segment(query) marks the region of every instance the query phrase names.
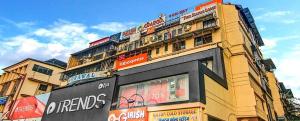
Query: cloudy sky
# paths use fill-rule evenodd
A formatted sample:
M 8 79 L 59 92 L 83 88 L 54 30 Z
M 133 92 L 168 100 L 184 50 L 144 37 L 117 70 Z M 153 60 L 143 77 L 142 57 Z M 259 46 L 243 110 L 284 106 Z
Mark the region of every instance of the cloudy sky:
M 169 14 L 175 11 L 194 6 L 208 0 L 114 0 L 53 0 L 49 1 L 33 0 L 1 0 L 0 5 L 0 69 L 28 57 L 43 60 L 53 58 L 57 58 L 66 61 L 70 53 L 75 52 L 87 47 L 89 42 L 108 35 L 125 30 L 128 28 L 155 18 L 161 13 Z M 287 87 L 292 88 L 295 96 L 300 97 L 300 74 L 297 73 L 300 66 L 300 30 L 300 14 L 298 14 L 300 2 L 299 0 L 226 0 L 224 1 L 243 5 L 243 7 L 249 7 L 254 17 L 260 32 L 266 45 L 262 47 L 265 58 L 272 58 L 277 67 L 276 73 L 279 80 L 285 83 Z

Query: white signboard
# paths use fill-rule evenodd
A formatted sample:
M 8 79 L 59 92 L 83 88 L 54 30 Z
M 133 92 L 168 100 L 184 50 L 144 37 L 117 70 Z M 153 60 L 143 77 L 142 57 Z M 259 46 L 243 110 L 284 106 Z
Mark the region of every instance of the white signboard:
M 185 15 L 181 16 L 180 20 L 180 24 L 182 24 L 196 19 L 207 15 L 215 12 L 217 7 L 217 5 L 215 4 L 210 4 L 212 5 L 205 6 L 201 8 L 201 9 Z
M 165 24 L 166 17 L 164 16 L 162 16 L 154 20 L 148 22 L 144 24 L 138 28 L 141 32 L 146 32 L 147 30 L 148 29 L 154 27 L 154 28 L 158 28 L 164 26 Z
M 80 80 L 88 79 L 100 77 L 107 77 L 106 71 L 98 71 L 100 72 L 95 72 L 85 73 L 73 76 L 68 79 L 68 82 L 69 84 Z

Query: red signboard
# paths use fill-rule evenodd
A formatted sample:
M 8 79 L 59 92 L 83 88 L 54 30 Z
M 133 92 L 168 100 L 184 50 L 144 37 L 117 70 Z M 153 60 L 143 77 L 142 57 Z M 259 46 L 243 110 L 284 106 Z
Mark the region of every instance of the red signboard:
M 93 42 L 89 43 L 90 44 L 89 47 L 95 46 L 109 41 L 110 39 L 110 37 L 107 37 L 100 39 Z
M 145 62 L 149 61 L 148 60 L 148 54 L 146 53 L 142 53 L 144 54 L 140 54 L 132 57 L 127 58 L 123 60 L 117 60 L 116 63 L 116 69 L 119 69 L 134 65 L 139 64 Z
M 22 119 L 35 118 L 42 117 L 45 108 L 45 104 L 39 100 L 35 97 L 26 97 L 28 98 L 24 98 L 16 100 L 16 101 L 13 108 L 12 107 L 12 112 L 9 119 L 15 120 L 16 119 Z
M 216 3 L 223 3 L 223 0 L 212 0 L 212 1 L 202 4 L 199 5 L 195 7 L 195 11 L 201 10 L 203 7 Z
M 147 108 L 143 107 L 145 108 L 135 108 L 119 110 L 110 111 L 108 119 L 108 121 L 148 121 L 148 115 Z

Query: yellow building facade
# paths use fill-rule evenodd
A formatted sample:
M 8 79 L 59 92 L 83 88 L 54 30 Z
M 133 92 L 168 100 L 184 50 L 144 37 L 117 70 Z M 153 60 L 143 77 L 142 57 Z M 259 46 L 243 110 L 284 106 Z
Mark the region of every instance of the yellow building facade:
M 249 10 L 238 5 L 229 4 L 225 4 L 218 2 L 209 2 L 195 7 L 195 11 L 190 13 L 182 14 L 176 22 L 167 21 L 164 15 L 139 27 L 133 28 L 121 34 L 123 38 L 116 44 L 112 44 L 113 53 L 108 54 L 105 51 L 94 54 L 86 54 L 90 49 L 100 48 L 100 45 L 79 52 L 74 54 L 70 57 L 67 71 L 64 72 L 65 77 L 61 80 L 81 80 L 75 77 L 81 74 L 92 73 L 100 71 L 111 71 L 121 76 L 123 72 L 126 73 L 134 73 L 135 70 L 141 71 L 150 68 L 162 68 L 160 62 L 166 62 L 166 67 L 170 62 L 175 64 L 176 58 L 183 63 L 188 60 L 202 56 L 201 54 L 196 57 L 194 54 L 200 53 L 213 54 L 210 56 L 204 57 L 199 60 L 207 69 L 208 73 L 204 73 L 204 81 L 202 89 L 204 93 L 200 102 L 188 102 L 176 104 L 157 105 L 148 107 L 151 119 L 155 120 L 153 115 L 160 111 L 185 109 L 186 108 L 194 108 L 199 115 L 201 121 L 275 121 L 279 117 L 284 116 L 283 107 L 280 103 L 277 83 L 274 75 L 268 71 L 273 68 L 270 64 L 265 61 L 260 49 L 264 44 L 255 25 L 254 20 Z M 165 24 L 160 26 L 161 20 Z M 148 65 L 153 65 L 153 67 L 147 66 Z
M 0 93 L 1 97 L 5 97 L 6 99 L 6 103 L 15 101 L 15 100 L 26 97 L 31 96 L 38 95 L 50 92 L 52 91 L 52 89 L 57 87 L 62 86 L 62 84 L 59 80 L 61 73 L 61 72 L 65 70 L 65 66 L 64 68 L 63 65 L 52 63 L 53 61 L 41 61 L 29 58 L 7 67 L 3 69 L 4 73 L 0 76 L 0 88 L 1 92 Z M 5 105 L 5 104 L 1 104 L 1 111 L 2 113 Z M 54 60 L 54 61 L 58 61 L 59 60 Z

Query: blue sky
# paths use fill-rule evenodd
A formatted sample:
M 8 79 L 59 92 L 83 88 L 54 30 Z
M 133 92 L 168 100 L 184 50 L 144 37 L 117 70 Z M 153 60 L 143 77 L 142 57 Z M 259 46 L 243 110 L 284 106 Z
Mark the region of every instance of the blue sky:
M 52 0 L 47 2 L 39 0 L 1 0 L 0 5 L 0 69 L 28 57 L 44 60 L 52 58 L 57 58 L 66 61 L 70 53 L 76 52 L 87 47 L 89 42 L 108 35 L 128 29 L 128 28 L 156 18 L 162 13 L 168 14 L 182 9 L 194 6 L 207 0 L 111 0 Z M 277 67 L 276 73 L 279 81 L 284 82 L 288 87 L 293 89 L 295 95 L 300 98 L 300 74 L 297 73 L 300 66 L 300 30 L 300 15 L 298 14 L 300 1 L 292 0 L 262 0 L 226 0 L 223 2 L 230 2 L 236 4 L 240 4 L 244 7 L 249 7 L 254 17 L 262 37 L 266 45 L 262 47 L 265 58 L 273 58 Z

